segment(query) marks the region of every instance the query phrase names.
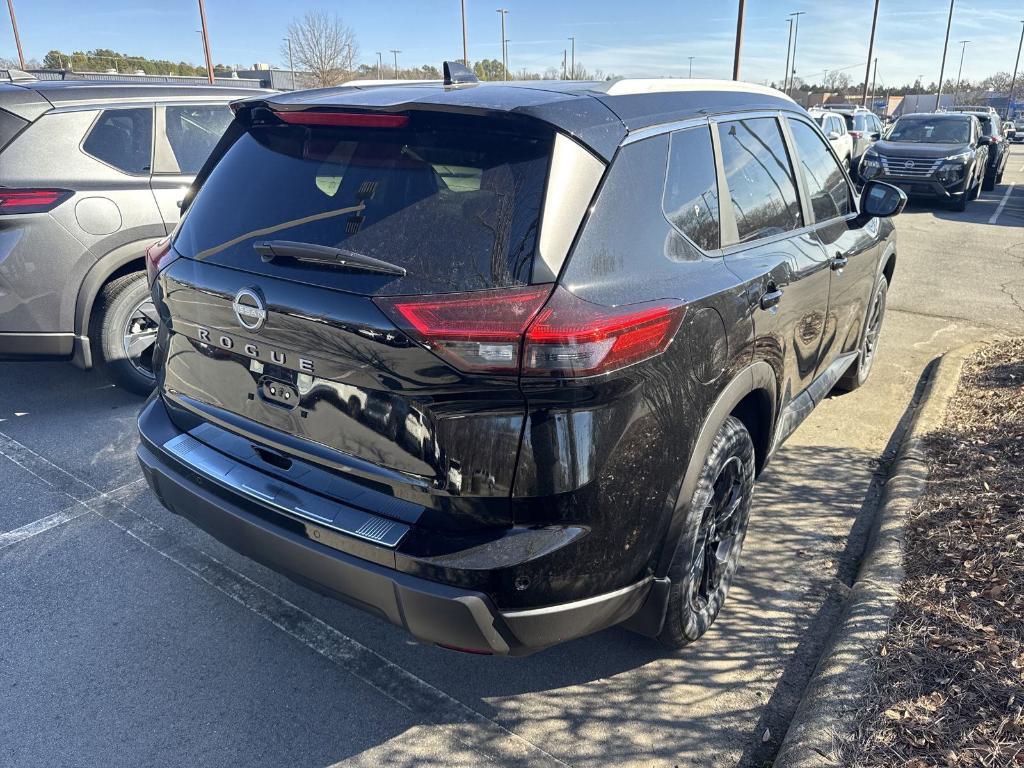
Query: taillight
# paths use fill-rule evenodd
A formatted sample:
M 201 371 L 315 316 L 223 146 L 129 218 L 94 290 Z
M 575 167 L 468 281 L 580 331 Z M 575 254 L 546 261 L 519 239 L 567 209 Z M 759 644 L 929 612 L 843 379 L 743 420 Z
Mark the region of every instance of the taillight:
M 854 131 L 850 130 L 852 131 L 848 131 L 849 135 L 854 139 L 858 139 L 862 138 L 863 132 L 859 131 Z
M 0 188 L 0 215 L 39 213 L 47 212 L 55 208 L 73 195 L 72 191 L 63 189 L 41 188 L 17 189 Z
M 582 300 L 560 286 L 526 332 L 522 368 L 523 376 L 540 376 L 551 375 L 582 376 L 608 372 L 647 359 L 663 352 L 671 342 L 681 322 L 686 307 L 678 300 L 666 300 L 614 307 L 601 306 Z
M 669 346 L 681 322 L 685 307 L 677 299 L 614 307 L 601 306 L 582 300 L 560 286 L 552 293 L 550 284 L 520 288 L 422 297 L 380 297 L 374 300 L 398 326 L 460 370 L 533 376 L 589 376 L 614 370 L 660 354 Z
M 474 372 L 517 373 L 519 364 L 522 336 L 530 322 L 540 310 L 551 291 L 550 284 L 519 288 L 448 294 L 434 296 L 380 297 L 374 300 L 408 335 L 421 342 L 461 370 Z
M 171 249 L 171 238 L 167 237 L 152 244 L 146 251 L 146 268 L 149 285 L 152 285 L 159 271 L 169 263 L 174 258 L 174 253 Z
M 408 124 L 409 118 L 404 115 L 368 113 L 352 113 L 305 110 L 303 111 L 275 111 L 274 114 L 284 122 L 289 124 L 323 126 L 373 128 L 401 128 Z

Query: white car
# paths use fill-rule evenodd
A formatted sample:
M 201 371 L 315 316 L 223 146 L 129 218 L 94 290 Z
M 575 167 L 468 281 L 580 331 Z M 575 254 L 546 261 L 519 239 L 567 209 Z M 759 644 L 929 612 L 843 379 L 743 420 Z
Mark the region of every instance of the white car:
M 843 116 L 826 110 L 811 109 L 808 113 L 818 122 L 840 160 L 848 170 L 850 170 L 853 150 L 853 139 L 849 133 Z

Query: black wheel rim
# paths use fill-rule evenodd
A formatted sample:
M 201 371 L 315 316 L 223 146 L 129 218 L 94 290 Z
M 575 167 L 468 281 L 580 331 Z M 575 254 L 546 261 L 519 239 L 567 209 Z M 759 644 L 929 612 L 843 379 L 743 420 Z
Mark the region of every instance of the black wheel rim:
M 694 549 L 690 575 L 690 601 L 692 609 L 699 612 L 704 610 L 721 586 L 729 565 L 737 548 L 742 523 L 741 516 L 744 501 L 743 478 L 743 467 L 739 457 L 733 456 L 723 464 L 712 486 L 712 493 L 704 510 Z
M 885 303 L 883 291 L 878 291 L 872 306 L 869 322 L 866 330 L 861 353 L 861 361 L 860 366 L 862 371 L 867 372 L 871 367 L 876 352 L 881 329 Z
M 122 333 L 125 358 L 136 371 L 147 378 L 154 378 L 152 367 L 153 346 L 156 340 L 158 327 L 158 317 L 152 299 L 147 298 L 137 304 L 129 315 Z

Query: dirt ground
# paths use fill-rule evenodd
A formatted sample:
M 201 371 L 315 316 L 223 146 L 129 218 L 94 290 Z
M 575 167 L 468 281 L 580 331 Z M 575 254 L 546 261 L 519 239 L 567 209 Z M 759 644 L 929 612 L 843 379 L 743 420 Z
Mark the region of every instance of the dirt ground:
M 944 428 L 928 439 L 930 473 L 927 493 L 908 517 L 905 560 L 906 578 L 888 637 L 878 649 L 872 695 L 862 715 L 858 739 L 842 762 L 854 766 L 1024 766 L 1024 498 L 1024 338 L 988 346 L 966 361 L 958 391 L 950 404 Z

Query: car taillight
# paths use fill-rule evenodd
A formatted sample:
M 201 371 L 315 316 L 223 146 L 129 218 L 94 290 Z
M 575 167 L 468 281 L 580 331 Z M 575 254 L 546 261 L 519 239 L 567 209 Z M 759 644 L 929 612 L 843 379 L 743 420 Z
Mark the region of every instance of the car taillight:
M 621 368 L 657 355 L 667 349 L 680 325 L 685 309 L 679 300 L 665 300 L 613 307 L 600 306 L 580 299 L 560 285 L 526 332 L 522 368 L 523 376 L 589 376 Z
M 274 111 L 275 115 L 284 122 L 289 124 L 323 126 L 370 128 L 401 128 L 408 124 L 409 118 L 404 115 L 368 113 L 353 113 L 305 110 L 303 111 Z
M 859 131 L 852 131 L 852 130 L 848 132 L 850 136 L 854 139 L 858 139 L 862 138 L 863 132 Z
M 152 244 L 146 251 L 146 266 L 148 282 L 151 287 L 160 270 L 168 264 L 174 257 L 174 253 L 171 249 L 171 238 L 167 237 Z
M 26 189 L 0 188 L 0 215 L 6 215 L 49 212 L 72 196 L 73 192 L 69 190 L 48 188 L 30 188 Z
M 657 355 L 668 347 L 682 319 L 684 307 L 680 301 L 668 300 L 616 307 L 601 306 L 582 300 L 560 286 L 552 292 L 550 284 L 518 288 L 422 297 L 380 297 L 374 300 L 398 326 L 460 370 L 533 376 L 587 376 L 607 372 Z

